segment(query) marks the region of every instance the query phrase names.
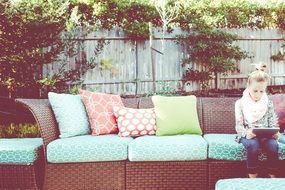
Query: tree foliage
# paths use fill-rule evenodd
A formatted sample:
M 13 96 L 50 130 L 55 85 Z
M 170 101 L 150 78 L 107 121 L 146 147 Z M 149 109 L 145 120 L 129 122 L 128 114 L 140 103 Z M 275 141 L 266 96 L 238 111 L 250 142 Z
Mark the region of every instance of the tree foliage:
M 11 92 L 20 88 L 33 88 L 37 86 L 37 80 L 42 77 L 37 73 L 42 69 L 42 65 L 49 63 L 57 59 L 57 55 L 62 52 L 65 46 L 65 42 L 61 40 L 62 33 L 65 29 L 65 23 L 68 16 L 66 13 L 66 3 L 60 0 L 51 2 L 42 0 L 38 1 L 20 1 L 17 3 L 12 3 L 7 0 L 1 0 L 0 7 L 0 85 L 8 88 Z
M 8 89 L 12 92 L 22 88 L 40 88 L 40 85 L 48 85 L 58 83 L 58 79 L 69 78 L 72 80 L 88 69 L 96 66 L 94 60 L 79 60 L 80 63 L 79 70 L 73 70 L 69 72 L 63 69 L 61 74 L 46 78 L 41 77 L 42 65 L 58 61 L 61 52 L 74 53 L 72 48 L 71 39 L 78 37 L 78 29 L 87 28 L 84 33 L 80 32 L 81 37 L 91 31 L 103 29 L 111 30 L 114 27 L 121 27 L 125 32 L 127 36 L 135 40 L 142 39 L 147 39 L 149 35 L 148 23 L 151 22 L 154 27 L 162 27 L 164 22 L 160 14 L 152 0 L 19 0 L 15 1 L 9 0 L 0 0 L 0 89 Z M 167 5 L 164 10 L 170 12 L 175 4 L 179 4 L 179 8 L 175 12 L 175 16 L 171 20 L 171 25 L 167 25 L 170 32 L 172 27 L 179 27 L 186 31 L 195 28 L 202 32 L 204 29 L 223 28 L 240 28 L 245 27 L 254 29 L 271 28 L 285 29 L 285 2 L 274 0 L 269 1 L 263 4 L 249 0 L 234 0 L 230 1 L 222 0 L 167 0 Z M 218 46 L 223 49 L 223 55 L 228 55 L 232 52 L 238 52 L 238 49 L 233 47 L 229 49 L 212 41 L 218 38 L 213 34 L 205 34 L 212 39 L 205 38 L 208 42 L 212 42 L 212 45 L 203 41 L 199 42 L 193 53 L 193 59 L 201 54 L 208 49 L 215 50 L 207 54 L 212 59 L 207 61 L 205 57 L 200 58 L 204 63 L 208 63 L 211 70 L 216 73 L 223 73 L 225 69 L 232 69 L 232 60 L 237 58 L 221 59 L 219 48 L 215 49 L 210 49 Z M 194 39 L 189 38 L 191 43 L 196 43 Z M 203 38 L 204 33 L 201 33 L 199 40 Z M 62 62 L 63 68 L 66 63 Z
M 247 53 L 243 51 L 237 46 L 232 44 L 238 36 L 231 34 L 216 29 L 210 28 L 205 29 L 196 29 L 189 33 L 189 35 L 179 37 L 178 43 L 183 44 L 188 54 L 188 56 L 183 60 L 183 64 L 197 63 L 204 66 L 204 70 L 200 71 L 194 70 L 193 68 L 187 69 L 183 76 L 184 80 L 198 81 L 202 83 L 202 87 L 206 87 L 208 82 L 211 78 L 212 74 L 214 74 L 216 79 L 218 73 L 225 73 L 228 71 L 233 71 L 236 67 L 236 62 L 247 57 Z M 214 83 L 217 89 L 217 79 Z

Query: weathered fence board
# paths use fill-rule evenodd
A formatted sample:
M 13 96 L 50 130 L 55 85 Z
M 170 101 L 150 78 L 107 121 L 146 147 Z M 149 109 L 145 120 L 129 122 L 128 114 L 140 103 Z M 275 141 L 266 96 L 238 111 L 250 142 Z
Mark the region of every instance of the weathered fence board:
M 142 41 L 132 41 L 125 37 L 123 32 L 119 29 L 106 32 L 103 31 L 90 34 L 83 40 L 83 46 L 88 60 L 92 57 L 98 39 L 103 38 L 109 42 L 104 48 L 100 55 L 95 59 L 99 64 L 102 60 L 112 65 L 112 69 L 101 69 L 98 67 L 88 71 L 82 78 L 87 89 L 95 89 L 102 92 L 121 94 L 137 94 L 151 93 L 153 90 L 151 60 L 151 53 L 148 40 Z M 272 77 L 270 85 L 280 85 L 285 84 L 285 66 L 284 61 L 274 62 L 270 57 L 279 51 L 283 42 L 283 31 L 279 31 L 274 29 L 254 30 L 246 29 L 226 29 L 230 32 L 235 33 L 239 36 L 239 40 L 234 43 L 248 52 L 251 57 L 237 63 L 239 72 L 229 72 L 227 76 L 220 75 L 219 80 L 218 87 L 222 89 L 244 88 L 246 84 L 247 75 L 255 68 L 250 64 L 263 62 L 268 65 L 268 72 Z M 184 57 L 188 56 L 183 48 L 175 43 L 175 34 L 181 34 L 180 30 L 175 30 L 173 34 L 166 34 L 163 48 L 161 38 L 163 34 L 158 29 L 155 33 L 154 48 L 163 54 L 155 53 L 155 66 L 157 85 L 157 92 L 167 87 L 174 89 L 184 88 L 181 81 L 184 68 L 183 69 L 181 64 Z M 56 73 L 61 64 L 56 63 L 44 66 L 43 71 L 44 75 Z M 65 60 L 68 62 L 67 69 L 76 67 L 75 59 L 80 59 L 80 55 L 73 57 L 69 57 Z M 197 90 L 201 88 L 199 83 L 189 81 L 186 86 L 187 90 Z M 201 70 L 203 66 L 194 63 L 187 66 L 196 69 Z M 210 88 L 214 88 L 214 79 L 210 83 Z

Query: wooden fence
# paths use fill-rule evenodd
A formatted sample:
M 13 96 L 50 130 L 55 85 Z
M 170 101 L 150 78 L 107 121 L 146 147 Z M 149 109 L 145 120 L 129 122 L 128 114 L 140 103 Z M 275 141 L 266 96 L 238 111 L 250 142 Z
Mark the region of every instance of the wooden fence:
M 108 43 L 103 49 L 100 55 L 95 58 L 97 62 L 103 62 L 108 65 L 108 69 L 97 67 L 91 70 L 88 70 L 82 78 L 84 84 L 86 88 L 108 93 L 123 94 L 144 94 L 153 92 L 151 57 L 151 52 L 149 46 L 149 40 L 141 41 L 133 41 L 127 38 L 120 29 L 115 29 L 111 31 L 103 31 L 90 34 L 83 41 L 84 50 L 88 59 L 92 58 L 94 50 L 99 39 L 105 39 Z M 285 66 L 284 61 L 274 62 L 270 57 L 276 54 L 281 48 L 283 42 L 284 32 L 273 29 L 256 30 L 246 29 L 228 29 L 226 31 L 238 34 L 239 38 L 235 43 L 244 50 L 248 52 L 251 57 L 237 63 L 240 72 L 230 73 L 226 76 L 219 76 L 218 84 L 218 88 L 225 89 L 244 88 L 246 84 L 247 75 L 255 68 L 250 64 L 264 62 L 268 67 L 268 72 L 272 77 L 270 83 L 272 85 L 285 85 Z M 182 33 L 177 29 L 171 34 L 166 34 L 163 41 L 161 31 L 155 30 L 154 47 L 164 54 L 155 53 L 154 61 L 156 66 L 156 77 L 157 91 L 168 91 L 180 89 L 184 89 L 188 91 L 200 90 L 200 83 L 188 81 L 183 87 L 181 80 L 184 68 L 181 66 L 182 61 L 187 55 L 181 46 L 175 44 L 175 36 Z M 59 64 L 56 63 L 43 66 L 43 71 L 44 75 L 51 75 L 58 70 Z M 76 57 L 67 57 L 67 69 L 76 68 L 75 59 Z M 188 66 L 201 71 L 202 66 L 194 63 Z M 214 88 L 214 80 L 210 82 L 210 88 Z M 77 59 L 81 57 L 78 54 Z

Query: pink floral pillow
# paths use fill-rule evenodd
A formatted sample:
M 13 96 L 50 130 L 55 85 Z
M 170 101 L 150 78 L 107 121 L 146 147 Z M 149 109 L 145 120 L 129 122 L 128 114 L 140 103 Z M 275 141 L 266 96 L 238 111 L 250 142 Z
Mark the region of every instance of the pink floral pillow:
M 285 127 L 285 94 L 277 94 L 272 96 L 272 100 L 274 105 L 275 114 L 276 113 L 278 117 L 279 128 L 280 126 L 281 131 L 284 131 Z
M 92 135 L 100 135 L 105 134 L 118 133 L 118 129 L 114 114 L 113 113 L 113 106 L 123 106 L 123 104 L 120 96 L 118 95 L 114 95 L 102 93 L 92 92 L 84 90 L 79 90 L 79 93 L 82 98 L 84 104 L 87 112 L 91 129 Z
M 124 137 L 130 136 L 134 137 L 148 135 L 154 135 L 156 130 L 156 126 L 154 109 L 136 109 L 123 107 L 115 106 L 113 108 L 116 119 L 118 124 L 119 132 L 119 136 Z

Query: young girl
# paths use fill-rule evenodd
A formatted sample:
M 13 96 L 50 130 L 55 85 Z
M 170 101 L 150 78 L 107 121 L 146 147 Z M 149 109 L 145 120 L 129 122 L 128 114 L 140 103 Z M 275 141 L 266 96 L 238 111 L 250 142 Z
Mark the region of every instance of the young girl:
M 273 127 L 278 127 L 277 117 L 274 111 L 273 104 L 269 99 L 266 93 L 266 88 L 270 77 L 265 71 L 266 65 L 256 65 L 256 71 L 253 71 L 249 76 L 247 84 L 247 88 L 244 90 L 242 98 L 236 101 L 235 106 L 236 129 L 238 136 L 238 142 L 242 143 L 245 146 L 247 154 L 247 168 L 249 177 L 253 178 L 257 177 L 258 165 L 258 157 L 259 149 L 262 148 L 267 154 L 267 163 L 269 175 L 271 177 L 275 177 L 276 172 L 278 163 L 278 145 L 277 141 L 280 135 L 281 134 L 277 133 L 270 138 L 257 138 L 255 134 L 252 132 L 252 128 L 259 126 L 272 128 Z

